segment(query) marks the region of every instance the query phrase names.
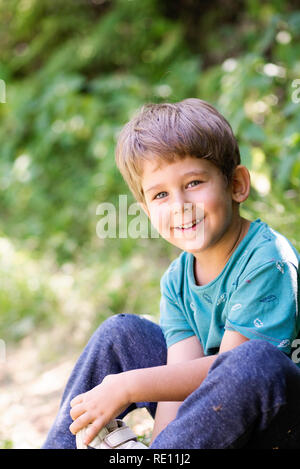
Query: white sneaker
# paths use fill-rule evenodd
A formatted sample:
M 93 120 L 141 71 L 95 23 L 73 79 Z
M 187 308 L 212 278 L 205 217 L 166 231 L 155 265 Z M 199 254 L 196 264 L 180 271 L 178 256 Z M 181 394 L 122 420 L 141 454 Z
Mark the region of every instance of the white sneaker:
M 76 443 L 77 449 L 148 449 L 148 447 L 140 442 L 137 441 L 137 437 L 132 431 L 122 420 L 118 419 L 114 419 L 105 426 L 100 431 L 92 441 L 87 445 L 84 444 L 85 435 L 87 427 L 86 427 L 79 431 L 76 435 Z

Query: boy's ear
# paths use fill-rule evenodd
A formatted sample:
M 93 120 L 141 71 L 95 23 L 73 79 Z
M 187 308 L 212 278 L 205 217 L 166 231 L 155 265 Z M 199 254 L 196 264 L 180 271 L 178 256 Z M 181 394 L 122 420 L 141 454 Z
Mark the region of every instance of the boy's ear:
M 238 165 L 235 169 L 233 174 L 231 186 L 232 186 L 232 199 L 237 202 L 240 203 L 244 202 L 248 197 L 250 193 L 251 182 L 250 178 L 250 174 L 247 168 L 243 165 Z
M 149 218 L 150 218 L 150 214 L 146 204 L 142 202 L 138 202 L 138 203 Z

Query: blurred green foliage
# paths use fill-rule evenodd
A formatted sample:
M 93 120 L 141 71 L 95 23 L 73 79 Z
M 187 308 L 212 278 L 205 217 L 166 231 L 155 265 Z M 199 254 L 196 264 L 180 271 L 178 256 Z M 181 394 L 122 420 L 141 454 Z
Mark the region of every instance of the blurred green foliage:
M 219 109 L 230 122 L 239 141 L 243 162 L 252 171 L 252 196 L 242 209 L 244 214 L 252 219 L 259 217 L 287 236 L 300 248 L 299 192 L 300 180 L 300 76 L 300 10 L 292 0 L 227 2 L 213 1 L 103 0 L 0 0 L 0 78 L 6 82 L 6 102 L 0 105 L 0 257 L 0 337 L 13 341 L 33 332 L 38 323 L 51 328 L 61 324 L 81 331 L 78 341 L 84 340 L 93 328 L 109 314 L 129 312 L 159 316 L 159 278 L 177 251 L 160 239 L 99 239 L 96 234 L 96 207 L 102 202 L 118 203 L 118 194 L 126 194 L 133 200 L 114 163 L 114 149 L 117 135 L 122 126 L 144 102 L 176 101 L 193 96 L 208 100 Z

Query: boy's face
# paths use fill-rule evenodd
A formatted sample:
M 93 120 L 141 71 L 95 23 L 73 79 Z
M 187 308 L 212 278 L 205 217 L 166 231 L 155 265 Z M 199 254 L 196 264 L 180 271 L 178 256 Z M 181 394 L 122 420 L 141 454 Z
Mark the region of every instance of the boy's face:
M 196 253 L 213 246 L 221 239 L 231 222 L 233 211 L 231 185 L 227 186 L 224 176 L 216 166 L 209 161 L 192 157 L 188 157 L 173 163 L 162 163 L 160 167 L 157 160 L 145 162 L 142 180 L 142 186 L 144 191 L 146 203 L 142 205 L 153 225 L 162 237 L 172 244 L 187 252 Z

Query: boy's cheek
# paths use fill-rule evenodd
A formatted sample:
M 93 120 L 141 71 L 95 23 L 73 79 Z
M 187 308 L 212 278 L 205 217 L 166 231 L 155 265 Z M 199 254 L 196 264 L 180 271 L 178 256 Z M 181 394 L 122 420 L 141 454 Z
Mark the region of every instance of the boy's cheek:
M 165 218 L 165 219 L 162 217 L 155 217 L 151 218 L 151 222 L 155 228 L 161 235 L 162 237 L 167 238 L 169 237 L 171 232 L 171 228 L 169 220 Z

